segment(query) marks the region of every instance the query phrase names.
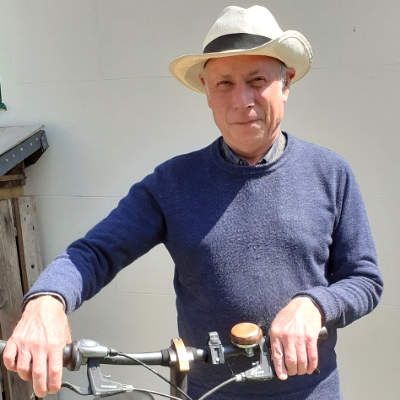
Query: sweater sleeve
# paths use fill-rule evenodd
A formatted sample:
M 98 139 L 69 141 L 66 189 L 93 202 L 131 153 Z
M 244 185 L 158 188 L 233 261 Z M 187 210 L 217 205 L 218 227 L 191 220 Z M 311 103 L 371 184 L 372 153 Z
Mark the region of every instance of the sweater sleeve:
M 367 216 L 358 186 L 351 171 L 347 167 L 342 176 L 342 182 L 338 195 L 338 211 L 332 236 L 332 241 L 327 269 L 328 286 L 319 286 L 297 293 L 296 296 L 305 295 L 311 297 L 320 308 L 323 314 L 325 324 L 337 327 L 343 327 L 373 310 L 378 302 L 383 290 L 383 282 L 377 266 L 377 258 Z
M 132 186 L 127 196 L 122 199 L 114 210 L 103 220 L 95 226 L 82 238 L 74 242 L 44 270 L 30 291 L 25 295 L 26 300 L 36 293 L 45 292 L 53 292 L 61 296 L 65 301 L 67 314 L 71 312 L 80 306 L 82 302 L 90 298 L 113 279 L 116 274 L 123 268 L 158 244 L 164 241 L 165 229 L 164 217 L 157 202 L 145 183 L 152 179 L 150 175 L 141 182 Z

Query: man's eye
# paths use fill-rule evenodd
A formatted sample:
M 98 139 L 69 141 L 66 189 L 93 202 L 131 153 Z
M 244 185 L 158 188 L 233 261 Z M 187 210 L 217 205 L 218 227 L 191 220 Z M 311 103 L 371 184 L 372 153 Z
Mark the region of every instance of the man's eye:
M 219 81 L 217 84 L 218 87 L 223 87 L 228 86 L 232 83 L 230 81 L 224 80 L 223 81 Z
M 253 78 L 252 82 L 256 84 L 260 84 L 266 82 L 266 79 L 263 77 L 257 77 Z

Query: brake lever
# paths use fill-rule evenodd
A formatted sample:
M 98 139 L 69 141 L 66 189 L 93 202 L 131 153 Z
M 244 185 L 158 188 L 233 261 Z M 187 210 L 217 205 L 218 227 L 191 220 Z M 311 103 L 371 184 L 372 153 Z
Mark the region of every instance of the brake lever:
M 272 366 L 271 358 L 268 349 L 266 338 L 263 336 L 258 345 L 259 351 L 259 361 L 256 362 L 254 367 L 251 368 L 237 375 L 240 381 L 265 381 L 272 380 L 276 375 Z
M 90 385 L 92 390 L 92 394 L 96 396 L 103 397 L 111 396 L 120 393 L 130 392 L 134 390 L 134 388 L 132 385 L 124 384 L 109 379 L 109 376 L 104 376 L 100 368 L 100 363 L 99 359 L 90 359 L 88 362 L 88 377 Z
M 132 385 L 124 384 L 111 380 L 109 376 L 105 376 L 102 372 L 100 368 L 100 359 L 92 358 L 87 361 L 88 388 L 86 390 L 80 386 L 72 384 L 69 382 L 63 381 L 61 386 L 69 389 L 80 395 L 92 395 L 100 397 L 107 397 L 115 395 L 120 393 L 131 392 L 135 389 Z

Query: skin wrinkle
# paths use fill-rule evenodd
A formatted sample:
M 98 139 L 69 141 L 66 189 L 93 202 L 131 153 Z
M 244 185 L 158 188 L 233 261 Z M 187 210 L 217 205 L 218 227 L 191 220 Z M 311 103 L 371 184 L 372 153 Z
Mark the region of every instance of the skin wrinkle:
M 281 61 L 265 56 L 248 56 L 244 55 L 210 60 L 199 78 L 204 86 L 208 104 L 213 114 L 214 119 L 225 141 L 232 150 L 251 165 L 255 165 L 272 145 L 280 132 L 280 124 L 283 117 L 284 107 L 289 95 L 289 83 L 294 74 L 294 69 L 286 68 Z

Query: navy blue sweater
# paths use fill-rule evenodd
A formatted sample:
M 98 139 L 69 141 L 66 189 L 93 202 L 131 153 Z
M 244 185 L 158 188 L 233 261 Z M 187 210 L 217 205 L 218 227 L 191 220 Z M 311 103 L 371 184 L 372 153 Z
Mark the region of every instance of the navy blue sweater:
M 356 182 L 347 164 L 332 152 L 287 135 L 287 148 L 278 160 L 260 167 L 232 165 L 224 160 L 219 151 L 218 140 L 201 150 L 174 158 L 157 167 L 154 172 L 133 186 L 114 211 L 81 239 L 76 241 L 45 270 L 28 295 L 43 291 L 56 292 L 65 298 L 68 313 L 91 297 L 110 281 L 118 271 L 159 243 L 164 243 L 175 263 L 174 283 L 180 335 L 187 344 L 203 347 L 209 331 L 217 330 L 222 338 L 228 338 L 229 328 L 239 321 L 253 321 L 268 328 L 276 314 L 296 295 L 309 295 L 322 309 L 324 322 L 330 329 L 330 337 L 320 348 L 320 375 L 291 377 L 285 382 L 275 381 L 259 384 L 241 384 L 226 388 L 218 398 L 280 399 L 283 394 L 287 400 L 316 399 L 335 400 L 340 399 L 335 356 L 336 328 L 342 327 L 373 310 L 382 292 L 382 282 L 376 264 L 376 256 L 366 214 Z M 230 376 L 226 366 L 216 367 L 198 366 L 191 372 L 190 389 L 195 396 Z M 242 363 L 231 365 L 237 371 L 246 366 Z

